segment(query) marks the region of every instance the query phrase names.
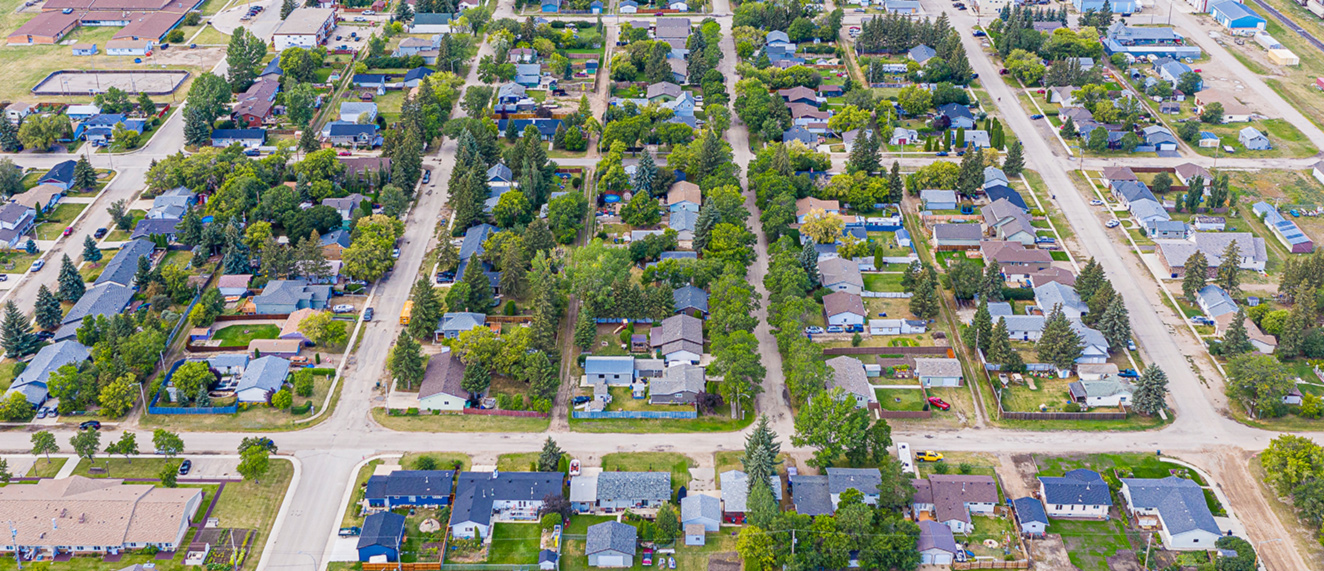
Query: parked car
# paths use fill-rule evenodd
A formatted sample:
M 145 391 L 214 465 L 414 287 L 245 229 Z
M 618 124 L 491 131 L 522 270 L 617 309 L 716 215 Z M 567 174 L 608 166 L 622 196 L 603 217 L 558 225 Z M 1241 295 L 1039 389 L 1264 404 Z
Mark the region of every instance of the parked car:
M 431 178 L 431 170 L 424 170 L 421 178 L 421 182 L 425 184 L 429 183 Z
M 1004 373 L 999 373 L 998 378 L 999 378 L 999 382 L 1004 385 L 1008 384 L 1009 380 L 1008 375 Z
M 39 341 L 47 341 L 54 337 L 54 333 L 49 331 L 39 331 L 35 334 L 35 338 Z
M 393 248 L 392 253 L 392 257 L 397 259 L 400 258 L 401 253 L 399 248 Z
M 947 403 L 942 399 L 938 397 L 929 397 L 927 400 L 930 405 L 944 411 L 950 410 L 951 405 Z
M 917 453 L 916 457 L 916 461 L 923 462 L 937 462 L 943 460 L 943 456 L 941 453 L 929 450 L 928 450 Z
M 982 30 L 974 30 L 972 34 L 974 38 L 975 37 L 985 37 L 987 34 Z
M 372 321 L 374 316 L 374 309 L 370 307 L 365 309 L 363 316 L 363 321 Z
M 300 355 L 295 356 L 290 358 L 290 363 L 296 366 L 300 366 L 309 365 L 310 361 L 308 357 Z
M 101 423 L 95 420 L 83 421 L 79 426 L 79 430 L 99 430 L 101 427 Z
M 100 239 L 106 236 L 108 232 L 108 229 L 104 227 L 97 229 L 94 233 L 94 239 Z
M 949 153 L 945 151 L 940 151 L 934 154 L 936 155 L 934 156 L 943 157 L 949 156 Z
M 1120 371 L 1118 374 L 1120 377 L 1129 378 L 1138 378 L 1139 374 L 1135 369 L 1128 368 Z
M 843 333 L 845 329 L 841 326 L 834 325 L 826 327 L 826 333 Z
M 1034 120 L 1043 119 L 1045 115 L 1041 114 L 1034 114 L 1030 116 L 1030 119 Z
M 824 329 L 822 327 L 814 326 L 805 327 L 805 334 L 820 334 L 824 333 Z
M 191 470 L 192 463 L 190 459 L 185 459 L 180 465 L 178 469 L 178 475 L 187 475 Z
M 71 235 L 73 231 L 71 227 L 66 227 L 62 233 L 62 236 L 67 237 Z
M 46 418 L 47 413 L 47 409 L 43 407 L 38 409 L 36 415 L 35 419 L 42 419 Z
M 440 272 L 436 274 L 436 283 L 440 284 L 449 283 L 453 282 L 455 277 L 455 272 L 451 271 L 445 272 Z
M 572 398 L 572 405 L 578 405 L 587 403 L 591 401 L 593 397 L 587 396 L 576 396 Z
M 338 304 L 332 307 L 332 311 L 335 313 L 349 313 L 355 311 L 354 305 L 349 304 Z
M 353 537 L 361 535 L 361 528 L 357 526 L 353 526 L 351 527 L 343 527 L 339 529 L 338 535 L 341 537 Z
M 1108 228 L 1115 228 L 1121 225 L 1117 219 L 1113 219 L 1106 222 L 1105 225 Z
M 1099 199 L 1095 199 L 1090 201 L 1090 204 L 1094 206 L 1099 206 L 1104 204 L 1104 201 L 1103 201 Z

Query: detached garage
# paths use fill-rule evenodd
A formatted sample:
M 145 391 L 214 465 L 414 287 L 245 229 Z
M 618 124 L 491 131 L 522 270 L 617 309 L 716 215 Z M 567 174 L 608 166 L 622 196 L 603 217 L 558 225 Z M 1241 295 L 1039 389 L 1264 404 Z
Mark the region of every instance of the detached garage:
M 952 531 L 944 524 L 931 520 L 918 521 L 921 531 L 917 544 L 917 549 L 921 554 L 921 565 L 949 565 L 954 562 L 957 551 L 957 546 Z
M 632 568 L 636 549 L 637 531 L 635 527 L 616 521 L 608 521 L 588 527 L 585 549 L 589 566 L 601 568 Z
M 937 387 L 958 387 L 962 385 L 963 373 L 960 360 L 952 358 L 916 358 L 915 363 L 915 374 L 925 388 Z

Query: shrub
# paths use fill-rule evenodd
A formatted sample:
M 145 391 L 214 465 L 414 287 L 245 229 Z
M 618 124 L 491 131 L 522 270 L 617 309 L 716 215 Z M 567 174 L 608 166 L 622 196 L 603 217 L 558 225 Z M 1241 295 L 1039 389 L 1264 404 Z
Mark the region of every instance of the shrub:
M 950 465 L 941 461 L 934 464 L 933 469 L 935 473 L 940 474 L 948 474 L 950 471 Z
M 416 407 L 411 407 L 406 410 L 406 416 L 419 416 L 419 409 Z
M 1081 411 L 1081 407 L 1078 403 L 1072 402 L 1066 405 L 1063 409 L 1067 412 L 1073 413 Z
M 311 397 L 314 392 L 314 377 L 310 370 L 305 369 L 295 372 L 294 379 L 295 395 L 302 397 Z
M 504 315 L 509 316 L 514 316 L 518 314 L 518 308 L 515 302 L 512 300 L 506 303 L 504 307 Z
M 960 474 L 965 475 L 971 474 L 974 468 L 972 464 L 968 462 L 960 462 L 957 469 Z
M 855 333 L 851 339 L 851 343 L 852 347 L 858 347 L 862 344 L 863 339 L 860 333 Z
M 310 400 L 299 405 L 293 406 L 290 410 L 291 414 L 298 415 L 307 414 L 311 410 L 313 406 L 313 402 Z

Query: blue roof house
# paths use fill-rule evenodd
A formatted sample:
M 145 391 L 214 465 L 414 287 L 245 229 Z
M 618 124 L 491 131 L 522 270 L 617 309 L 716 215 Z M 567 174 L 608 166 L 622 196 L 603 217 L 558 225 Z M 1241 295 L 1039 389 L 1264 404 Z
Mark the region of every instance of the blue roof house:
M 1023 497 L 1012 500 L 1012 502 L 1021 531 L 1022 536 L 1035 537 L 1043 537 L 1049 522 L 1043 506 L 1038 499 L 1030 497 Z
M 76 163 L 74 160 L 66 160 L 55 165 L 44 175 L 38 180 L 38 184 L 50 184 L 62 187 L 66 191 L 72 187 L 73 181 L 73 174 Z
M 283 386 L 289 373 L 290 362 L 283 358 L 272 356 L 265 356 L 250 361 L 241 376 L 236 389 L 236 394 L 239 402 L 257 403 L 267 403 L 271 396 Z
M 1126 500 L 1125 505 L 1132 516 L 1143 522 L 1157 524 L 1163 545 L 1169 550 L 1209 550 L 1223 533 L 1213 516 L 1205 500 L 1203 489 L 1192 480 L 1170 476 L 1162 479 L 1121 478 L 1122 486 L 1120 493 Z
M 541 7 L 541 12 L 546 13 L 556 13 L 560 11 L 561 4 L 561 0 L 542 0 L 540 5 Z
M 707 315 L 709 306 L 708 304 L 709 294 L 702 289 L 692 285 L 686 285 L 673 291 L 673 305 L 675 312 L 683 312 L 701 318 Z
M 78 365 L 91 358 L 88 349 L 74 340 L 65 340 L 42 348 L 4 394 L 7 398 L 12 393 L 22 393 L 31 405 L 37 406 L 45 401 L 48 395 L 47 383 L 50 374 L 65 365 Z
M 370 561 L 373 557 L 384 556 L 389 563 L 399 561 L 400 549 L 404 539 L 406 517 L 392 512 L 380 512 L 367 516 L 357 546 L 359 561 L 364 562 Z
M 1111 492 L 1107 484 L 1097 472 L 1086 469 L 1078 469 L 1067 472 L 1061 477 L 1039 477 L 1040 493 L 1048 516 L 1055 518 L 1074 518 L 1107 519 L 1109 515 L 1109 509 L 1113 504 Z
M 609 386 L 628 386 L 634 382 L 634 356 L 587 356 L 584 362 L 585 375 L 591 384 L 604 383 Z
M 1073 5 L 1077 11 L 1082 13 L 1089 10 L 1101 11 L 1106 0 L 1072 0 Z M 1123 14 L 1128 15 L 1133 13 L 1137 9 L 1134 0 L 1118 0 L 1115 2 L 1110 2 L 1111 11 L 1115 14 Z
M 273 280 L 268 282 L 261 293 L 253 299 L 258 314 L 288 314 L 299 309 L 310 308 L 316 310 L 325 309 L 331 293 L 331 285 L 309 285 L 306 280 Z
M 373 476 L 367 482 L 365 496 L 369 508 L 389 510 L 401 507 L 436 507 L 449 505 L 450 495 L 452 491 L 455 472 L 451 470 L 397 470 L 387 475 Z
M 1211 6 L 1209 10 L 1210 15 L 1233 35 L 1249 36 L 1266 28 L 1266 20 L 1248 6 L 1232 0 L 1225 0 Z
M 593 0 L 590 4 L 590 12 L 593 14 L 601 14 L 603 9 L 603 2 L 600 0 Z
M 947 118 L 950 122 L 950 129 L 973 129 L 975 125 L 975 119 L 968 107 L 955 103 L 949 103 L 942 106 L 937 109 L 938 114 Z

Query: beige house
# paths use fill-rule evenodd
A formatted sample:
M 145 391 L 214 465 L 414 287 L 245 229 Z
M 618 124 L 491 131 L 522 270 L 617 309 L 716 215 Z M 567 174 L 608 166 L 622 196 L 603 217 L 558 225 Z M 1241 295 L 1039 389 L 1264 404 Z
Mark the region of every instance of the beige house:
M 0 487 L 0 513 L 15 526 L 17 545 L 49 556 L 58 553 L 98 553 L 120 550 L 156 547 L 164 551 L 176 550 L 183 540 L 191 520 L 202 502 L 203 491 L 195 488 L 162 488 L 144 484 L 125 484 L 121 479 L 95 479 L 74 476 L 63 479 L 42 479 L 34 485 Z M 13 552 L 15 535 L 4 533 L 0 539 L 0 551 Z

